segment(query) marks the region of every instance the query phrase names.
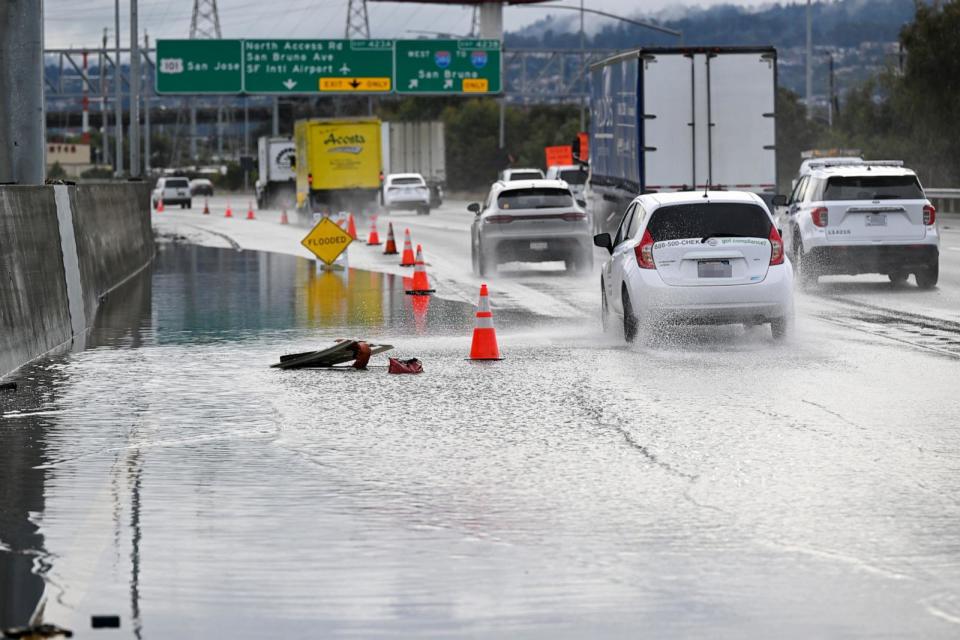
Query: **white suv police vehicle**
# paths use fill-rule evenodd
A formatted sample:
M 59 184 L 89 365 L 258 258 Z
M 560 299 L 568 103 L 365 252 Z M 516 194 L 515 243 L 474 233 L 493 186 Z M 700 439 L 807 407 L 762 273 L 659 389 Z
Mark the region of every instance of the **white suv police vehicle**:
M 935 208 L 925 196 L 916 174 L 897 161 L 868 161 L 846 159 L 811 162 L 805 175 L 801 176 L 789 197 L 777 196 L 774 202 L 778 207 L 778 226 L 782 229 L 784 241 L 802 286 L 814 285 L 821 275 L 876 273 L 887 275 L 894 284 L 904 283 L 911 273 L 921 288 L 932 288 L 937 284 L 939 269 L 939 239 Z

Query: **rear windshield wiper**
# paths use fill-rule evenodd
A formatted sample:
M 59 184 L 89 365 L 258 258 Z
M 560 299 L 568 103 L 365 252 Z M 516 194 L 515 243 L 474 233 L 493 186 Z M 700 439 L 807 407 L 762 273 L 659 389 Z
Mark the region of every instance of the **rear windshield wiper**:
M 717 237 L 753 237 L 747 235 L 732 233 L 714 233 L 706 235 L 702 238 L 701 243 L 705 243 L 709 239 Z

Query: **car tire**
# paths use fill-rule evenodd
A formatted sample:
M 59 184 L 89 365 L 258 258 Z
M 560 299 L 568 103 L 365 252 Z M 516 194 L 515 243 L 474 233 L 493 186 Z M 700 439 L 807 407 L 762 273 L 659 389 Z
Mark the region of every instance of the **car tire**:
M 430 213 L 430 208 L 428 207 L 422 207 L 418 209 L 418 215 L 429 215 Z
M 935 262 L 924 269 L 914 274 L 918 287 L 922 289 L 933 289 L 938 284 L 939 270 L 939 262 Z
M 890 281 L 893 285 L 898 286 L 902 285 L 906 282 L 908 278 L 908 274 L 904 272 L 893 272 L 887 274 Z
M 187 209 L 192 209 L 192 199 L 190 200 L 188 200 L 186 206 Z
M 631 343 L 635 341 L 638 333 L 639 323 L 637 318 L 634 313 L 628 292 L 625 285 L 622 290 L 623 322 L 624 337 L 626 342 Z
M 609 333 L 610 329 L 610 315 L 609 306 L 605 289 L 605 285 L 603 280 L 601 277 L 601 327 L 604 334 Z
M 788 338 L 792 335 L 794 323 L 794 316 L 793 311 L 781 317 L 774 319 L 770 323 L 772 336 L 775 341 L 782 341 Z

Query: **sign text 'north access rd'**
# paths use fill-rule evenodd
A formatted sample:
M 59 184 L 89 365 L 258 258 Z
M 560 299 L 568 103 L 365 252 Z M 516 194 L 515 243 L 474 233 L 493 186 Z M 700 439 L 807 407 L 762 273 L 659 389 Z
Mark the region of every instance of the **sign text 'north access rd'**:
M 393 40 L 243 40 L 244 73 L 244 90 L 248 93 L 268 94 L 315 93 L 333 92 L 340 93 L 389 93 L 392 88 L 393 66 Z

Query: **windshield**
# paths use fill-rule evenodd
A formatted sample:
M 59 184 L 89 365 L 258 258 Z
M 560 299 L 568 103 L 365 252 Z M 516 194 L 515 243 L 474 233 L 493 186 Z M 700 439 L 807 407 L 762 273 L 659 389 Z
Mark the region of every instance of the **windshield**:
M 542 179 L 543 177 L 542 173 L 538 171 L 516 171 L 509 174 L 508 179 L 512 181 L 515 180 L 529 180 Z
M 823 196 L 823 200 L 845 201 L 852 200 L 911 199 L 923 199 L 924 195 L 916 177 L 909 175 L 904 176 L 853 176 L 833 177 L 829 178 Z
M 717 237 L 735 237 L 768 238 L 770 233 L 771 225 L 768 215 L 760 206 L 742 203 L 704 203 L 667 206 L 655 210 L 647 227 L 655 242 L 678 239 Z
M 502 192 L 498 197 L 497 202 L 498 208 L 502 210 L 560 208 L 573 206 L 573 199 L 571 194 L 567 189 L 551 188 L 537 188 L 535 189 L 521 189 Z
M 585 184 L 587 173 L 579 170 L 565 170 L 560 172 L 559 177 L 560 179 L 565 181 L 571 185 L 580 185 Z
M 423 180 L 419 178 L 415 177 L 404 177 L 402 178 L 396 178 L 391 180 L 391 186 L 400 185 L 412 185 L 423 186 Z
M 170 178 L 165 181 L 165 188 L 184 188 L 189 186 L 188 180 L 184 178 Z

